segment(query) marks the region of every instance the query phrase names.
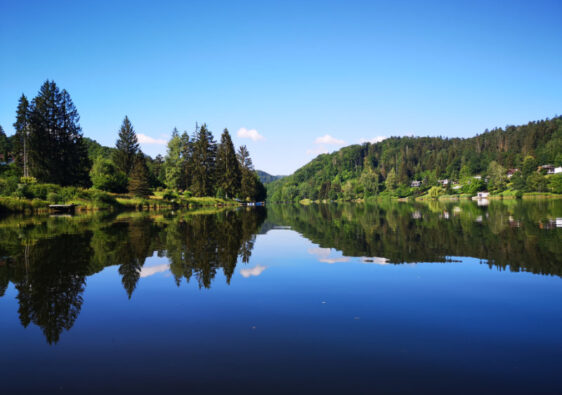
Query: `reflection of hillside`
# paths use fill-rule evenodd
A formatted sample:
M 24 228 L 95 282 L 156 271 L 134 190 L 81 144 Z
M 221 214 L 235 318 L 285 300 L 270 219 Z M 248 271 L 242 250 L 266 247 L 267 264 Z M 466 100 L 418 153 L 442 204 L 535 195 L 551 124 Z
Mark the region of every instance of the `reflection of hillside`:
M 269 205 L 268 210 L 269 228 L 278 225 L 289 226 L 322 248 L 333 248 L 342 251 L 343 256 L 356 257 L 385 257 L 389 263 L 424 262 L 446 262 L 450 256 L 469 256 L 487 260 L 490 266 L 506 269 L 509 265 L 510 270 L 562 276 L 562 228 L 547 230 L 540 228 L 552 218 L 561 217 L 562 201 L 544 202 L 511 202 L 507 204 L 492 201 L 488 207 L 479 207 L 473 202 L 446 204 L 435 202 L 428 204 L 389 204 L 376 206 L 356 205 L 323 205 L 313 206 Z M 330 261 L 330 257 L 323 257 L 325 261 Z
M 262 207 L 250 210 L 222 211 L 210 214 L 157 216 L 139 215 L 117 218 L 90 217 L 60 218 L 9 219 L 0 223 L 0 298 L 4 294 L 10 282 L 14 284 L 18 294 L 20 321 L 25 326 L 33 323 L 41 327 L 49 343 L 56 343 L 62 331 L 70 329 L 80 312 L 87 277 L 110 265 L 117 265 L 126 294 L 131 298 L 140 278 L 150 275 L 143 271 L 145 260 L 156 252 L 161 257 L 168 257 L 168 266 L 179 286 L 182 277 L 189 281 L 193 276 L 201 287 L 209 287 L 218 270 L 222 269 L 229 283 L 239 258 L 245 263 L 249 262 L 256 233 L 265 219 L 265 211 Z

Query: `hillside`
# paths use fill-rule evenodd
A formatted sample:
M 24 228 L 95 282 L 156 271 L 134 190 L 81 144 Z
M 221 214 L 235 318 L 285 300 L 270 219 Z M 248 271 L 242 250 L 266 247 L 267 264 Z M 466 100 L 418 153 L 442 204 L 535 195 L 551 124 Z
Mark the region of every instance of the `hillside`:
M 403 197 L 420 194 L 434 186 L 442 185 L 437 180 L 450 180 L 440 193 L 474 193 L 479 190 L 501 191 L 507 189 L 526 191 L 555 191 L 552 182 L 560 182 L 557 174 L 556 181 L 536 170 L 539 165 L 549 164 L 562 166 L 562 116 L 518 126 L 509 126 L 488 131 L 470 138 L 412 137 L 392 137 L 378 143 L 347 146 L 334 153 L 320 155 L 291 175 L 268 185 L 268 200 L 273 201 L 285 201 L 337 199 L 350 200 L 379 195 Z M 521 169 L 511 179 L 507 179 L 507 169 Z M 410 187 L 413 180 L 421 180 L 420 187 Z M 489 186 L 484 182 L 486 176 L 491 177 Z M 458 182 L 458 187 L 453 190 L 453 182 Z
M 264 171 L 258 170 L 256 170 L 256 174 L 257 173 L 260 180 L 264 185 L 285 177 L 285 176 L 272 175 Z

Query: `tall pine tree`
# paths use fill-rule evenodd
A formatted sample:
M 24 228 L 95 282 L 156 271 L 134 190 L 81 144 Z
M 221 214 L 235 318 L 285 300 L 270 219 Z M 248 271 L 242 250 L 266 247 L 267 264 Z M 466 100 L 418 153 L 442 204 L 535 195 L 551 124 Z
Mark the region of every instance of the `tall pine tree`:
M 78 112 L 66 90 L 60 91 L 54 81 L 46 81 L 42 86 L 37 96 L 33 99 L 29 111 L 29 124 L 28 150 L 30 175 L 36 177 L 39 181 L 67 185 L 88 186 L 90 182 L 88 174 L 91 165 L 87 152 L 87 148 L 82 136 Z
M 221 141 L 217 149 L 216 168 L 216 178 L 217 188 L 219 188 L 225 193 L 226 197 L 232 198 L 239 194 L 240 190 L 241 173 L 236 154 L 230 135 L 227 129 L 224 130 L 221 136 Z
M 135 163 L 136 157 L 140 150 L 137 137 L 131 122 L 126 115 L 119 132 L 119 137 L 116 143 L 116 150 L 114 153 L 113 160 L 118 169 L 125 173 L 129 177 Z
M 238 160 L 241 171 L 241 175 L 240 198 L 247 200 L 255 200 L 258 193 L 258 184 L 259 180 L 254 170 L 253 164 L 247 147 L 244 145 L 239 147 L 237 155 Z
M 19 100 L 16 112 L 16 122 L 13 124 L 15 131 L 14 149 L 16 157 L 16 162 L 19 168 L 24 169 L 24 165 L 26 160 L 25 155 L 27 155 L 29 126 L 29 101 L 23 93 Z
M 193 139 L 192 154 L 190 162 L 191 178 L 191 191 L 196 196 L 214 196 L 215 182 L 214 178 L 215 174 L 216 154 L 217 147 L 212 134 L 207 128 L 204 123 L 195 134 Z

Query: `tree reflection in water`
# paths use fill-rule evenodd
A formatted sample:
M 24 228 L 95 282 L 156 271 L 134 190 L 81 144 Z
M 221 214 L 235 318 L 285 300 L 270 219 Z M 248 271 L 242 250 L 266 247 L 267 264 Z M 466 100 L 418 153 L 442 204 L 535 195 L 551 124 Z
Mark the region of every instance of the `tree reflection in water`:
M 125 292 L 131 299 L 141 277 L 146 258 L 155 254 L 168 259 L 170 271 L 176 284 L 194 279 L 200 288 L 208 288 L 221 268 L 229 284 L 238 262 L 249 263 L 257 234 L 278 226 L 289 226 L 322 248 L 340 250 L 345 257 L 371 257 L 372 261 L 398 264 L 417 262 L 449 262 L 454 255 L 480 258 L 495 268 L 562 276 L 562 228 L 556 228 L 556 218 L 562 218 L 562 201 L 528 202 L 491 202 L 487 207 L 480 207 L 471 201 L 446 204 L 434 202 L 429 204 L 327 205 L 300 206 L 272 205 L 265 209 L 260 207 L 207 213 L 129 213 L 107 218 L 102 215 L 67 218 L 32 217 L 28 218 L 7 218 L 0 222 L 0 297 L 4 295 L 11 282 L 16 288 L 21 324 L 26 327 L 31 323 L 40 327 L 49 343 L 57 343 L 62 332 L 72 327 L 80 312 L 87 278 L 109 266 L 117 266 Z
M 0 296 L 3 296 L 10 282 L 14 284 L 17 291 L 20 321 L 25 328 L 31 323 L 41 328 L 49 344 L 57 343 L 63 330 L 68 330 L 72 327 L 80 312 L 87 277 L 100 271 L 108 266 L 117 265 L 126 294 L 131 298 L 139 280 L 145 260 L 155 253 L 170 260 L 170 269 L 179 287 L 182 277 L 189 281 L 194 275 L 200 287 L 209 288 L 218 270 L 222 269 L 229 283 L 239 257 L 243 263 L 249 262 L 255 236 L 265 218 L 265 209 L 258 208 L 250 210 L 222 211 L 211 214 L 187 214 L 163 216 L 153 216 L 135 213 L 127 216 L 107 219 L 101 218 L 54 218 L 10 219 L 0 223 Z

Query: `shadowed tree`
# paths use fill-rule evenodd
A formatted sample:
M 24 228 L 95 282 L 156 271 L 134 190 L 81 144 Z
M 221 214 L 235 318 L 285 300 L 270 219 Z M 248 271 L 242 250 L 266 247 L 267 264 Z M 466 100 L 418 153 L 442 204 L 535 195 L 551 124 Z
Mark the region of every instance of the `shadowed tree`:
M 143 153 L 138 153 L 135 160 L 133 169 L 130 175 L 128 188 L 130 193 L 136 196 L 144 197 L 149 196 L 151 192 L 150 185 L 150 177 L 149 173 Z
M 216 170 L 216 176 L 217 188 L 223 191 L 226 197 L 233 198 L 240 192 L 241 173 L 235 150 L 229 133 L 225 128 L 221 136 L 221 141 L 217 149 Z

